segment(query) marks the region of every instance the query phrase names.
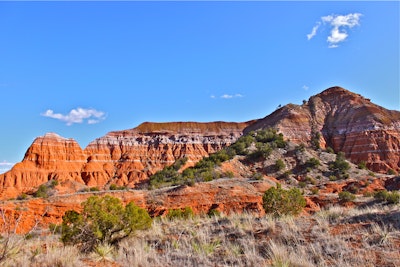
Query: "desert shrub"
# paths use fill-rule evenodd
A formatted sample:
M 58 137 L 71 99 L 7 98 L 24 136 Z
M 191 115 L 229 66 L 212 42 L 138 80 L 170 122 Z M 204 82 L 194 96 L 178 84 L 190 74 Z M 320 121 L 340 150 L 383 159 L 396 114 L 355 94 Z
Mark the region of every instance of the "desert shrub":
M 115 184 L 111 184 L 109 187 L 109 190 L 125 190 L 128 188 L 125 186 L 119 186 Z
M 276 159 L 275 165 L 275 169 L 278 171 L 283 170 L 286 166 L 283 160 L 282 159 L 278 159 L 277 161 Z
M 50 195 L 48 195 L 49 188 L 44 184 L 42 184 L 42 186 L 41 184 L 35 193 L 34 192 L 34 197 L 41 198 L 46 198 Z
M 392 192 L 390 193 L 389 193 L 386 199 L 387 203 L 390 204 L 396 204 L 400 203 L 400 194 L 397 192 Z
M 50 184 L 50 188 L 54 188 L 55 186 L 59 185 L 59 181 L 57 180 L 51 180 Z
M 115 184 L 111 184 L 109 187 L 110 190 L 117 190 L 118 186 Z
M 17 200 L 24 200 L 28 198 L 28 195 L 25 193 L 23 193 L 17 197 Z
M 194 213 L 191 207 L 186 207 L 182 210 L 183 209 L 172 209 L 168 210 L 167 217 L 169 219 L 185 219 L 192 218 L 194 215 Z
M 382 190 L 380 191 L 379 191 L 374 194 L 374 198 L 380 201 L 385 201 L 389 204 L 396 204 L 400 203 L 400 195 L 397 191 L 389 192 L 386 190 Z
M 221 176 L 229 178 L 233 178 L 234 177 L 234 173 L 231 171 L 227 171 L 223 173 L 222 174 Z
M 305 164 L 307 167 L 312 168 L 316 168 L 316 167 L 321 165 L 320 161 L 317 159 L 313 157 L 313 158 L 308 159 Z
M 338 194 L 339 198 L 339 200 L 343 202 L 347 202 L 355 200 L 356 196 L 350 192 L 346 191 L 343 191 Z
M 289 178 L 292 173 L 292 171 L 290 170 L 288 170 L 284 172 L 281 176 L 281 177 L 286 179 Z
M 90 187 L 89 191 L 92 192 L 100 191 L 101 190 L 97 187 Z
M 311 143 L 315 150 L 316 149 L 320 149 L 320 143 L 321 133 L 317 132 L 315 132 L 312 137 L 311 139 Z
M 265 192 L 263 196 L 263 208 L 267 214 L 271 214 L 276 217 L 279 217 L 285 215 L 298 215 L 306 205 L 306 201 L 303 196 L 300 190 L 296 188 L 293 188 L 289 190 L 282 189 L 281 185 L 279 183 L 276 187 L 272 187 Z
M 396 173 L 393 169 L 389 169 L 387 172 L 388 175 L 396 175 Z
M 365 161 L 362 161 L 358 163 L 358 168 L 361 169 L 367 169 L 367 166 Z
M 305 181 L 300 181 L 298 184 L 299 187 L 301 188 L 305 188 L 307 184 L 306 183 Z
M 222 213 L 218 210 L 214 208 L 213 208 L 209 210 L 207 214 L 209 217 L 218 216 L 222 215 L 220 214 Z
M 311 193 L 314 195 L 318 195 L 319 191 L 319 189 L 315 187 L 311 189 Z
M 337 177 L 342 178 L 348 178 L 348 176 L 346 177 L 346 171 L 350 169 L 350 167 L 349 163 L 345 160 L 345 156 L 343 152 L 339 152 L 336 157 L 336 160 L 329 165 L 330 170 L 331 170 L 334 172 Z
M 334 150 L 330 147 L 328 146 L 325 151 L 328 153 L 334 154 Z
M 268 158 L 270 154 L 271 154 L 273 150 L 270 145 L 271 144 L 266 143 L 258 142 L 254 145 L 256 146 L 256 150 L 251 153 L 246 157 L 251 160 L 256 160 L 261 158 L 264 159 Z
M 304 152 L 305 150 L 305 145 L 303 143 L 299 144 L 298 146 L 296 146 L 295 150 L 298 152 Z
M 137 206 L 132 202 L 128 204 L 124 207 L 120 199 L 109 196 L 100 197 L 96 196 L 92 196 L 82 203 L 83 209 L 82 214 L 72 210 L 67 211 L 63 217 L 63 221 L 61 227 L 62 232 L 61 239 L 64 244 L 70 244 L 77 245 L 84 252 L 92 251 L 97 245 L 104 244 L 117 245 L 123 239 L 129 236 L 137 230 L 146 229 L 151 226 L 152 221 L 147 211 Z
M 253 174 L 251 178 L 257 180 L 263 180 L 263 176 L 264 177 L 262 173 L 257 172 Z

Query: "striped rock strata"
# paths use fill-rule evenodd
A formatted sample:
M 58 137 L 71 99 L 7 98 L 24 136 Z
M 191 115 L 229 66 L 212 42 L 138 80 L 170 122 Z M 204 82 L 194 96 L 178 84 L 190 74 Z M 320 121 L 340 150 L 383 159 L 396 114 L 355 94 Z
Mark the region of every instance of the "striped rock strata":
M 244 128 L 253 122 L 238 123 L 220 122 L 203 123 L 189 122 L 177 122 L 175 123 L 144 123 L 133 129 L 128 130 L 111 132 L 104 136 L 90 143 L 83 151 L 75 140 L 61 137 L 53 133 L 46 134 L 45 136 L 36 138 L 26 153 L 23 161 L 17 164 L 7 173 L 0 175 L 0 198 L 14 197 L 23 192 L 31 192 L 40 185 L 52 179 L 63 181 L 72 180 L 86 185 L 102 187 L 112 183 L 134 187 L 139 183 L 147 180 L 149 176 L 178 159 L 184 157 L 188 158 L 187 166 L 193 165 L 200 159 L 229 145 L 237 140 L 242 134 Z
M 374 104 L 368 99 L 339 87 L 332 87 L 312 97 L 301 105 L 289 104 L 277 110 L 268 116 L 251 125 L 243 131 L 247 132 L 261 128 L 276 127 L 286 138 L 298 143 L 309 143 L 312 138 L 320 134 L 319 142 L 322 147 L 331 146 L 336 152 L 343 151 L 348 159 L 356 163 L 365 161 L 370 169 L 379 172 L 385 172 L 391 169 L 400 171 L 400 111 L 389 110 Z

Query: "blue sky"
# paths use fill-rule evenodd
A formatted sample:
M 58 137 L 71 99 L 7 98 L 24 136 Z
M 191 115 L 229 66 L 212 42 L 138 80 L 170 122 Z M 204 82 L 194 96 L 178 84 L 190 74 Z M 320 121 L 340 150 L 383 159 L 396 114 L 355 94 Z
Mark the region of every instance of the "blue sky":
M 369 98 L 375 103 L 390 109 L 399 110 L 399 2 L 268 2 L 0 2 L 0 119 L 2 126 L 0 133 L 0 173 L 22 159 L 26 150 L 36 137 L 51 131 L 77 140 L 83 148 L 91 141 L 111 131 L 132 128 L 145 121 L 245 121 L 263 117 L 275 110 L 278 105 L 297 104 L 331 86 L 338 85 Z

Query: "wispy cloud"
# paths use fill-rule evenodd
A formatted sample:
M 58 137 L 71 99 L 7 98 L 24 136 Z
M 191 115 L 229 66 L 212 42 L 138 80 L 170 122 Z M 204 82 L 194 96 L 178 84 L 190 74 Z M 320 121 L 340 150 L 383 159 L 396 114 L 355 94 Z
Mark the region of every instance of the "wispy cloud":
M 302 87 L 306 92 L 309 88 L 309 86 L 305 85 L 303 85 Z
M 317 31 L 321 24 L 322 23 L 318 22 L 317 23 L 313 28 L 310 34 L 307 34 L 307 39 L 309 40 L 311 39 L 316 35 Z
M 75 123 L 82 123 L 86 120 L 88 124 L 93 124 L 98 123 L 103 120 L 105 119 L 105 113 L 101 111 L 97 111 L 96 109 L 88 109 L 82 108 L 78 107 L 80 108 L 73 109 L 67 114 L 56 113 L 55 114 L 53 110 L 49 109 L 45 112 L 41 114 L 42 116 L 60 120 L 65 122 L 69 126 Z
M 233 95 L 229 94 L 225 94 L 221 96 L 220 97 L 220 98 L 227 99 L 236 98 L 240 98 L 244 96 L 241 94 L 235 94 Z
M 327 24 L 330 28 L 330 35 L 326 38 L 330 48 L 334 48 L 338 47 L 338 44 L 346 40 L 349 35 L 346 30 L 346 28 L 352 28 L 356 26 L 360 25 L 360 19 L 362 15 L 361 13 L 351 13 L 346 15 L 330 15 L 321 17 L 321 20 L 317 22 L 315 26 L 312 29 L 311 33 L 307 34 L 307 39 L 310 40 L 317 34 L 317 31 L 321 25 L 321 21 L 325 25 Z

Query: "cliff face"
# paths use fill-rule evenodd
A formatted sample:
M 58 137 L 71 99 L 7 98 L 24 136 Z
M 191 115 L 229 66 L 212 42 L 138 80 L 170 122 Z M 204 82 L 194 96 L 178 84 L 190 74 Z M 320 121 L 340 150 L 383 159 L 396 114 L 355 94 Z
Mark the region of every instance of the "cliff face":
M 91 186 L 97 186 L 101 187 L 107 184 L 115 183 L 119 185 L 128 185 L 132 187 L 146 179 L 157 171 L 183 157 L 188 157 L 187 166 L 193 165 L 203 157 L 235 142 L 242 134 L 244 128 L 253 122 L 237 123 L 219 122 L 205 123 L 183 122 L 175 123 L 143 123 L 135 129 L 112 132 L 90 143 L 86 149 L 82 150 L 74 140 L 63 138 L 55 134 L 47 134 L 36 139 L 27 151 L 22 162 L 17 164 L 7 173 L 0 175 L 0 198 L 14 197 L 23 192 L 31 192 L 40 185 L 52 179 L 62 180 L 71 180 Z
M 400 170 L 400 112 L 386 109 L 372 103 L 368 99 L 339 87 L 332 87 L 311 98 L 301 106 L 290 104 L 283 107 L 246 128 L 245 132 L 262 128 L 275 127 L 287 138 L 298 143 L 307 143 L 319 133 L 321 136 L 319 140 L 321 147 L 330 146 L 336 151 L 343 151 L 348 159 L 355 162 L 365 161 L 370 169 L 381 172 L 385 172 L 390 169 Z
M 243 129 L 252 122 L 242 123 L 214 122 L 210 123 L 177 122 L 179 123 L 144 123 L 136 128 L 129 130 L 112 132 L 103 137 L 97 139 L 89 144 L 85 151 L 88 156 L 88 163 L 84 166 L 82 177 L 88 185 L 102 185 L 111 178 L 112 182 L 122 185 L 123 184 L 132 186 L 145 180 L 151 175 L 164 167 L 173 163 L 178 159 L 185 157 L 188 159 L 187 166 L 193 165 L 202 158 L 223 148 L 233 143 L 242 135 Z
M 72 139 L 67 139 L 53 133 L 49 133 L 41 137 L 36 138 L 27 151 L 22 162 L 18 163 L 9 171 L 4 174 L 0 175 L 0 197 L 14 197 L 22 192 L 29 192 L 33 190 L 38 186 L 52 179 L 63 180 L 74 180 L 83 183 L 80 172 L 83 165 L 86 161 L 86 155 L 80 147 L 78 143 Z

